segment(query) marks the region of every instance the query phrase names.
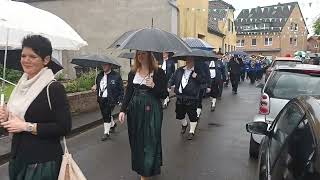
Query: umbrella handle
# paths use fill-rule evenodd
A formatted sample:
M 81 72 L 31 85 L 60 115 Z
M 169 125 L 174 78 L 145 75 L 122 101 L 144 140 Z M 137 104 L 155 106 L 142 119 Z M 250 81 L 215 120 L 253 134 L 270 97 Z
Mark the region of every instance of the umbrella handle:
M 0 106 L 3 107 L 4 105 L 4 93 L 2 93 L 0 97 Z

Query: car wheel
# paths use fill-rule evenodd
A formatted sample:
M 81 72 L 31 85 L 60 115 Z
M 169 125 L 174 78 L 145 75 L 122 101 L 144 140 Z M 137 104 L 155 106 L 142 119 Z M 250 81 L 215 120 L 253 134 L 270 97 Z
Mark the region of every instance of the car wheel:
M 249 152 L 250 158 L 252 158 L 257 159 L 259 154 L 259 150 L 260 144 L 254 141 L 253 137 L 252 136 L 251 134 L 250 139 Z

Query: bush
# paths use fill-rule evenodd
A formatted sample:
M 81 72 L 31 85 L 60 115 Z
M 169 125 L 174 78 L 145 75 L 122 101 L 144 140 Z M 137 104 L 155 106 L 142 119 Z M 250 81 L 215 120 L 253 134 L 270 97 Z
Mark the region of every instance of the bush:
M 91 88 L 95 83 L 96 74 L 95 71 L 90 71 L 90 72 L 82 74 L 79 78 L 76 78 L 76 79 L 69 82 L 65 85 L 65 90 L 66 88 L 67 93 L 72 93 L 86 91 L 90 90 Z
M 11 82 L 16 84 L 19 80 L 21 77 L 23 73 L 23 72 L 20 71 L 7 68 L 6 69 L 6 77 L 5 79 Z M 3 65 L 0 65 L 0 76 L 3 77 Z

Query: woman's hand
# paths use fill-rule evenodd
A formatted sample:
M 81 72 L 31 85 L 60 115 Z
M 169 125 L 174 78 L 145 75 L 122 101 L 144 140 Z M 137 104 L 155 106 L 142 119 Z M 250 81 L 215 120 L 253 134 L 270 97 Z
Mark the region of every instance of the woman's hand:
M 2 126 L 10 133 L 19 133 L 27 130 L 28 125 L 27 122 L 24 121 L 18 117 L 12 114 L 9 115 L 9 120 L 5 122 L 2 122 L 1 125 Z
M 197 73 L 193 72 L 192 77 L 195 78 L 197 77 Z
M 125 113 L 124 112 L 120 112 L 118 118 L 120 123 L 123 124 L 125 120 Z
M 4 122 L 8 120 L 9 114 L 7 109 L 6 106 L 2 106 L 4 107 L 0 107 L 0 123 Z
M 146 80 L 146 86 L 151 87 L 149 88 L 154 88 L 155 84 L 153 81 L 153 78 L 149 77 L 147 77 Z

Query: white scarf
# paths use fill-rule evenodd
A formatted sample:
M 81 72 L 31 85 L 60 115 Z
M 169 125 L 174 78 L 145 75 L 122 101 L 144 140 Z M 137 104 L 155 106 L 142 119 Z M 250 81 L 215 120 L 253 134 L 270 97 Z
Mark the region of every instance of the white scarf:
M 210 75 L 211 79 L 215 78 L 216 76 L 215 63 L 214 61 L 211 61 L 209 66 L 210 70 Z
M 189 69 L 186 67 L 184 67 L 184 73 L 182 77 L 181 83 L 179 88 L 179 92 L 182 93 L 183 89 L 187 86 L 189 79 L 191 75 L 192 71 L 194 71 L 194 67 L 193 67 L 190 69 Z
M 107 98 L 108 94 L 107 87 L 108 82 L 108 78 L 106 73 L 104 73 L 104 75 L 100 82 L 100 86 L 99 95 L 100 97 Z
M 23 120 L 26 112 L 30 105 L 40 93 L 50 82 L 54 80 L 54 75 L 51 69 L 49 69 L 45 67 L 35 76 L 31 79 L 28 79 L 28 76 L 25 72 L 20 79 L 17 85 L 14 89 L 9 99 L 7 107 L 8 107 L 9 111 L 18 117 Z

